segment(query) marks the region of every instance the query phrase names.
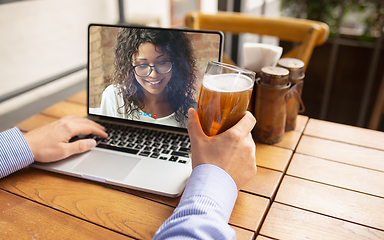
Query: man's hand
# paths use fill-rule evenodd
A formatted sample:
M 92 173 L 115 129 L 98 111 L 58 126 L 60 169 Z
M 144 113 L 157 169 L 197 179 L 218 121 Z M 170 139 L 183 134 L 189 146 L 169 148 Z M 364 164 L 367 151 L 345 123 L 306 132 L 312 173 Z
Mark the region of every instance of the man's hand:
M 86 118 L 79 118 L 75 116 L 66 116 L 54 122 L 33 130 L 25 134 L 24 136 L 34 156 L 35 161 L 40 162 L 51 162 L 63 159 L 71 155 L 87 151 L 96 146 L 96 141 L 92 139 L 84 139 L 69 143 L 69 140 L 73 137 L 79 135 L 87 135 L 92 134 L 103 138 L 107 137 L 107 133 L 104 132 L 104 127 Z
M 189 118 L 187 126 L 191 142 L 192 162 L 192 166 L 193 168 L 201 164 L 213 164 L 225 170 L 234 180 L 239 190 L 253 177 L 256 172 L 256 158 L 255 154 L 256 148 L 255 144 L 250 133 L 254 126 L 256 121 L 250 112 L 247 112 L 245 116 L 234 126 L 226 131 L 216 136 L 208 137 L 202 130 L 197 113 L 194 109 L 189 109 Z

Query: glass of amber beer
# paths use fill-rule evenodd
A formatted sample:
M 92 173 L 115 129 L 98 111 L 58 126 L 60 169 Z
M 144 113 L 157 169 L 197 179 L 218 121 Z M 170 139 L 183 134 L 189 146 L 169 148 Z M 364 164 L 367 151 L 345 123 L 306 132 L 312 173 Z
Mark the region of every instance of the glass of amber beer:
M 221 133 L 233 126 L 244 116 L 250 101 L 255 80 L 255 72 L 254 72 L 234 66 L 218 62 L 211 61 L 209 62 L 203 78 L 198 101 L 198 114 L 203 131 L 209 136 L 213 136 Z

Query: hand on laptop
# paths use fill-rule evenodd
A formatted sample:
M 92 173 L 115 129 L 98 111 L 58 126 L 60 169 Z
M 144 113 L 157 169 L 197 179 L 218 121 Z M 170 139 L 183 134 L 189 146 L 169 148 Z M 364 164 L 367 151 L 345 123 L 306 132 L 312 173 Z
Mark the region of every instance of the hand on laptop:
M 40 162 L 51 162 L 63 159 L 71 155 L 84 152 L 89 150 L 96 145 L 96 141 L 92 139 L 84 139 L 69 143 L 69 140 L 73 137 L 79 135 L 87 135 L 92 134 L 103 138 L 107 137 L 107 133 L 104 132 L 104 127 L 86 118 L 81 118 L 71 115 L 62 118 L 56 121 L 26 133 L 24 136 L 34 156 L 35 161 Z
M 256 122 L 256 120 L 249 111 L 235 126 L 220 134 L 212 137 L 206 136 L 201 128 L 197 112 L 193 109 L 189 109 L 189 118 L 187 126 L 191 142 L 192 162 L 192 166 L 193 168 L 201 164 L 213 164 L 225 170 L 234 180 L 239 190 L 252 178 L 256 172 L 256 160 L 255 153 L 256 149 L 255 144 L 250 133 Z

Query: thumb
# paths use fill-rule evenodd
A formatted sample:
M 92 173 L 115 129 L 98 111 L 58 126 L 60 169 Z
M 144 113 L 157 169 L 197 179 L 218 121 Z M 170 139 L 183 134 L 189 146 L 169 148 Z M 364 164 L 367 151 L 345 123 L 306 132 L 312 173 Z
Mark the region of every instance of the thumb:
M 196 111 L 195 109 L 191 108 L 188 111 L 188 120 L 187 127 L 190 138 L 197 138 L 206 136 L 201 127 L 197 112 Z
M 67 144 L 68 156 L 75 154 L 82 153 L 87 151 L 96 146 L 96 141 L 93 139 L 83 139 L 81 140 L 80 140 L 70 143 Z

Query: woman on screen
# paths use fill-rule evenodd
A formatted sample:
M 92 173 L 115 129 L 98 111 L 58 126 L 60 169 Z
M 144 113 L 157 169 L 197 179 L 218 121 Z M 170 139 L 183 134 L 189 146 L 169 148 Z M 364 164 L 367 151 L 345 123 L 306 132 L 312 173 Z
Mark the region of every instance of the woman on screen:
M 197 106 L 194 98 L 195 92 L 194 86 L 196 66 L 192 44 L 186 35 L 180 31 L 169 31 L 150 29 L 123 28 L 118 33 L 115 51 L 115 71 L 113 75 L 113 84 L 107 87 L 103 93 L 100 107 L 101 113 L 110 116 L 128 119 L 136 119 L 149 122 L 156 122 L 172 126 L 185 127 L 187 122 L 187 113 L 189 108 Z

